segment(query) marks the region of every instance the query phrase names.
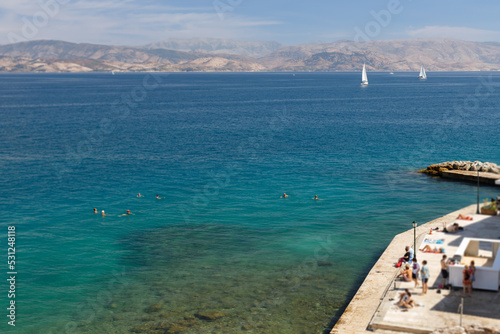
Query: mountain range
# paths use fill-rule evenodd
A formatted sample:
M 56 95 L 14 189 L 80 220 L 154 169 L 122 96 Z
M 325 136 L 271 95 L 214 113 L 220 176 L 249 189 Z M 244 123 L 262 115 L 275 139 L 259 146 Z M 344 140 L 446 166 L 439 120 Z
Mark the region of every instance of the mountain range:
M 167 72 L 186 71 L 358 71 L 364 62 L 369 71 L 418 71 L 422 63 L 428 71 L 500 71 L 500 43 L 490 42 L 475 42 L 447 39 L 416 39 L 358 42 L 343 40 L 330 43 L 285 46 L 276 42 L 240 41 L 217 39 L 170 39 L 141 46 L 117 46 L 47 40 L 38 40 L 5 45 L 0 45 L 0 72 L 80 72 L 103 71 L 163 71 Z

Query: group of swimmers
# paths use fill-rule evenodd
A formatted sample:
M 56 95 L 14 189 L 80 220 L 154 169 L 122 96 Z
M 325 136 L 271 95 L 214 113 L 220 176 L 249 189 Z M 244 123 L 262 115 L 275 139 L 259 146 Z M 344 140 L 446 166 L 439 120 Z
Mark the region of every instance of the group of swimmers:
M 140 198 L 140 197 L 144 197 L 145 196 L 140 193 L 138 193 L 137 197 Z M 164 197 L 160 197 L 157 193 L 156 198 L 157 199 L 164 199 Z
M 129 211 L 131 210 L 127 210 L 125 214 L 119 215 L 121 216 L 132 215 L 134 214 Z M 282 194 L 281 198 L 287 198 L 290 196 L 285 193 Z M 101 216 L 103 216 L 103 217 L 107 215 L 103 209 L 101 212 Z M 157 194 L 156 197 L 156 199 L 164 199 L 164 197 L 159 197 L 161 196 Z M 138 192 L 137 197 L 140 198 L 145 196 L 140 193 L 139 194 Z M 315 200 L 319 200 L 318 196 L 316 195 L 314 195 L 313 199 Z M 98 212 L 97 208 L 94 208 L 94 213 L 97 214 Z
M 128 208 L 125 213 L 121 215 L 118 216 L 122 217 L 120 216 L 134 215 Z M 107 216 L 107 215 L 103 209 L 101 212 L 101 216 Z M 140 198 L 145 196 L 140 193 L 138 193 L 137 197 Z M 160 197 L 157 193 L 156 198 L 157 199 L 164 199 L 164 197 Z M 98 212 L 97 208 L 94 208 L 94 214 L 98 214 Z
M 119 216 L 133 215 L 135 214 L 131 213 L 129 209 L 127 209 L 125 213 Z M 107 215 L 103 209 L 101 212 L 101 216 L 103 216 L 103 217 Z M 97 208 L 94 208 L 94 214 L 97 214 L 98 212 Z
M 282 198 L 286 198 L 290 196 L 285 193 L 283 193 L 284 194 L 280 197 Z M 318 196 L 316 195 L 314 195 L 313 199 L 318 200 L 319 200 Z

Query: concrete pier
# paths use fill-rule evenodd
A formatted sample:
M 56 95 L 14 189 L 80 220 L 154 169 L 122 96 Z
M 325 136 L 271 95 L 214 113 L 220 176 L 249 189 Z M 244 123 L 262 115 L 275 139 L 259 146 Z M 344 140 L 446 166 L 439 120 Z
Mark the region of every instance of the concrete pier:
M 441 172 L 441 177 L 449 179 L 478 183 L 478 173 L 473 171 L 450 170 Z M 482 184 L 495 185 L 500 186 L 500 175 L 492 173 L 480 172 L 479 175 L 479 182 Z
M 440 273 L 440 261 L 443 254 L 425 253 L 417 250 L 425 238 L 438 238 L 444 240 L 443 246 L 448 257 L 453 257 L 463 237 L 490 238 L 500 238 L 500 216 L 475 215 L 476 205 L 471 205 L 417 227 L 417 247 L 415 253 L 420 265 L 423 260 L 427 260 L 431 275 L 429 282 L 429 292 L 425 295 L 421 295 L 421 287 L 415 287 L 413 282 L 396 281 L 395 276 L 401 270 L 393 265 L 404 252 L 404 246 L 413 244 L 413 228 L 395 237 L 373 267 L 341 317 L 330 333 L 362 333 L 366 332 L 391 333 L 430 333 L 437 328 L 450 327 L 458 325 L 475 325 L 491 329 L 491 333 L 500 332 L 500 292 L 490 291 L 473 291 L 473 296 L 464 299 L 464 314 L 461 320 L 458 311 L 462 295 L 462 289 L 452 290 L 440 289 L 438 294 L 438 286 L 443 282 Z M 406 288 L 412 291 L 414 301 L 421 306 L 406 310 L 396 307 L 399 295 Z M 439 232 L 428 233 L 435 228 L 442 229 L 444 224 L 448 224 L 457 222 L 464 227 L 463 231 L 454 234 Z M 457 220 L 459 214 L 473 217 L 473 221 Z

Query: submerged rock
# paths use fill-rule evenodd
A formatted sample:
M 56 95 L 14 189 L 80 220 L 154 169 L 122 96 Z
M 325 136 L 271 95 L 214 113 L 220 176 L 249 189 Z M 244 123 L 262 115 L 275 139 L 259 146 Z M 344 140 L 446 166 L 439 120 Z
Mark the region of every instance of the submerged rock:
M 227 314 L 223 312 L 219 311 L 214 311 L 212 312 L 200 312 L 195 314 L 195 318 L 196 317 L 202 320 L 213 321 L 226 316 Z
M 185 332 L 188 328 L 189 327 L 179 324 L 174 324 L 168 329 L 166 333 L 173 334 L 181 333 Z
M 156 304 L 153 304 L 146 309 L 147 314 L 148 313 L 152 313 L 160 311 L 162 308 L 162 304 L 158 303 L 154 303 Z
M 324 267 L 333 266 L 333 262 L 327 261 L 318 261 L 317 264 L 319 267 Z
M 154 330 L 155 324 L 154 322 L 149 322 L 147 323 L 141 324 L 136 326 L 131 329 L 132 332 L 139 333 L 146 333 L 150 332 Z

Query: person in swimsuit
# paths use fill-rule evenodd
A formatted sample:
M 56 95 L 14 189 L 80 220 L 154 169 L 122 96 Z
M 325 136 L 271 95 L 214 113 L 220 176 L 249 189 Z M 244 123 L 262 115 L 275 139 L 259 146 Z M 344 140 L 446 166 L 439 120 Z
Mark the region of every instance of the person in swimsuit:
M 469 267 L 469 270 L 471 282 L 471 289 L 473 288 L 473 284 L 475 280 L 475 275 L 476 269 L 474 260 L 471 260 Z
M 460 227 L 458 223 L 455 223 L 448 227 L 444 226 L 443 231 L 441 232 L 450 233 L 455 233 L 459 231 L 461 227 Z
M 445 248 L 439 248 L 439 249 L 436 247 L 433 248 L 429 245 L 425 245 L 425 247 L 421 249 L 420 250 L 420 251 L 428 253 L 442 253 L 444 249 Z
M 464 266 L 463 275 L 463 297 L 467 296 L 466 295 L 466 292 L 468 292 L 470 298 L 472 291 L 472 283 L 469 268 L 468 264 Z
M 398 302 L 398 304 L 402 302 L 403 298 L 406 298 L 404 297 L 408 298 L 410 295 L 410 293 L 408 289 L 406 287 L 405 291 L 400 294 L 400 298 Z
M 408 291 L 403 297 L 401 301 L 399 302 L 397 306 L 399 307 L 403 307 L 402 306 L 408 309 L 411 308 L 413 308 L 414 302 L 412 298 L 411 297 L 411 292 Z
M 405 267 L 405 269 L 400 272 L 396 277 L 397 278 L 402 277 L 402 281 L 403 280 L 407 282 L 410 282 L 412 279 L 412 272 L 409 264 L 406 264 Z

